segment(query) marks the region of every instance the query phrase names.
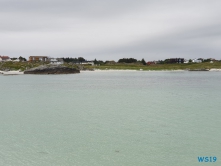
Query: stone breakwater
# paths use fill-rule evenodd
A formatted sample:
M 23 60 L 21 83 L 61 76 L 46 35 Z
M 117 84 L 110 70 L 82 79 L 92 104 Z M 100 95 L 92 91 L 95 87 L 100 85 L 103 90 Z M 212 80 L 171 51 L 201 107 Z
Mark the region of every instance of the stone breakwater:
M 79 70 L 75 68 L 70 68 L 62 66 L 40 66 L 38 67 L 29 69 L 24 71 L 24 74 L 69 74 L 80 73 L 80 70 Z

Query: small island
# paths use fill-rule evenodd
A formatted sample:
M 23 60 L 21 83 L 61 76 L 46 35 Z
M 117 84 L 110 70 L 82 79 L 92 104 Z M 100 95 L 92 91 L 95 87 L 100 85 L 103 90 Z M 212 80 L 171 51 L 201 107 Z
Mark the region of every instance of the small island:
M 64 66 L 56 65 L 42 65 L 40 66 L 26 70 L 25 69 L 24 74 L 71 74 L 80 73 L 80 70 L 76 69 L 77 68 L 72 68 Z

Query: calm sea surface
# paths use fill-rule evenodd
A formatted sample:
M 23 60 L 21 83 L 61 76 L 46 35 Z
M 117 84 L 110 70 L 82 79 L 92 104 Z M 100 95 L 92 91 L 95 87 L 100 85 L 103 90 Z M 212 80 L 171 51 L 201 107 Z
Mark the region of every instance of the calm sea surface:
M 38 75 L 0 76 L 0 166 L 7 166 L 196 166 L 205 164 L 198 162 L 198 156 L 216 156 L 217 160 L 212 166 L 221 166 L 221 72 L 165 72 L 120 71 L 116 72 L 83 72 L 79 74 L 67 75 Z

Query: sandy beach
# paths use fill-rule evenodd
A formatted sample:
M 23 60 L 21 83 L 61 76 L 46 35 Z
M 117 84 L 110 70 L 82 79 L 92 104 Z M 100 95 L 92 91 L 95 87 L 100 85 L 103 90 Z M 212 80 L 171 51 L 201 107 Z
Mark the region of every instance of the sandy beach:
M 221 69 L 211 69 L 208 71 L 221 71 Z
M 24 72 L 16 71 L 0 71 L 0 74 L 7 75 L 19 75 L 24 74 Z

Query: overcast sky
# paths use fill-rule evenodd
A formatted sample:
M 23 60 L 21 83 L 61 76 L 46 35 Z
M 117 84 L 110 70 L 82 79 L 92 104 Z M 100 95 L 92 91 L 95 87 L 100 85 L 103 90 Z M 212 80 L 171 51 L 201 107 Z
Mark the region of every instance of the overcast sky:
M 120 58 L 128 58 L 132 57 L 138 59 L 145 58 L 145 60 L 156 60 L 169 58 L 182 57 L 187 59 L 192 58 L 212 58 L 221 59 L 221 0 L 121 0 L 0 0 L 0 55 L 7 55 L 11 57 L 17 57 L 22 56 L 27 57 L 35 55 L 57 57 L 83 57 L 89 60 L 96 58 L 103 60 L 117 60 Z

